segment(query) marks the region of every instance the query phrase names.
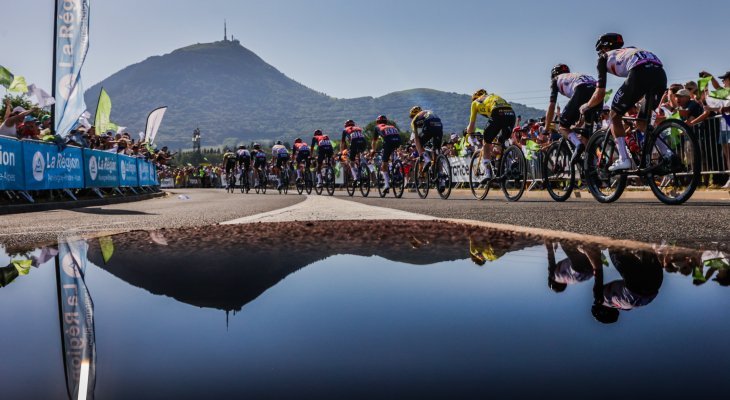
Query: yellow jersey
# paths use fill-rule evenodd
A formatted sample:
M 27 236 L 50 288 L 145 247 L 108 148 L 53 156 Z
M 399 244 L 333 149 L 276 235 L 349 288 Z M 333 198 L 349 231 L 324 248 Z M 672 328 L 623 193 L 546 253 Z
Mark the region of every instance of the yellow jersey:
M 498 109 L 511 108 L 510 104 L 502 98 L 494 94 L 489 94 L 480 97 L 472 102 L 471 107 L 470 123 L 475 122 L 478 114 L 484 115 L 488 118 L 491 118 L 493 110 Z

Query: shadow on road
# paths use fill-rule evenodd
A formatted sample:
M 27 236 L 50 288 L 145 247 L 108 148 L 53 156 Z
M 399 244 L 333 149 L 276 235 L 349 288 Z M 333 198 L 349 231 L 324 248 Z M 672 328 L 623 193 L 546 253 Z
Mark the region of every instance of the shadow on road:
M 107 209 L 97 208 L 82 208 L 72 210 L 72 211 L 81 213 L 99 215 L 158 215 L 156 214 L 151 214 L 146 212 L 130 210 Z

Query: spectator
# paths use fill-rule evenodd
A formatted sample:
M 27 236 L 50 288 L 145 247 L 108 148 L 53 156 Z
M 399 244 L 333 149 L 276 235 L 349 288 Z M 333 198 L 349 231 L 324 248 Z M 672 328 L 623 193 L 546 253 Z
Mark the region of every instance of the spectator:
M 703 121 L 709 117 L 710 112 L 705 110 L 698 102 L 692 99 L 692 93 L 686 89 L 681 89 L 675 94 L 680 116 L 688 125 L 693 126 Z
M 18 125 L 16 129 L 17 131 L 17 137 L 22 140 L 22 139 L 41 140 L 39 125 L 39 121 L 31 115 L 27 115 L 24 119 L 22 124 Z
M 9 99 L 6 99 L 5 115 L 2 123 L 0 126 L 0 136 L 17 137 L 18 132 L 18 128 L 24 121 L 25 117 L 30 115 L 30 114 L 38 109 L 34 108 L 26 111 L 21 105 L 14 108 L 13 109 Z

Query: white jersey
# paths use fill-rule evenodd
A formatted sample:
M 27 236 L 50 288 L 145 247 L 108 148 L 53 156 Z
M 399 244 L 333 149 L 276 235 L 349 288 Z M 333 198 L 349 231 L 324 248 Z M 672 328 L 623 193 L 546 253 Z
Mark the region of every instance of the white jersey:
M 0 125 L 0 135 L 4 136 L 15 137 L 17 134 L 16 126 L 15 124 L 9 125 L 11 126 L 5 125 L 5 124 L 4 120 Z
M 619 77 L 628 77 L 629 71 L 638 66 L 648 63 L 650 63 L 662 66 L 663 65 L 656 55 L 648 51 L 633 47 L 623 48 L 609 51 L 606 53 L 607 65 L 607 71 Z
M 272 148 L 272 155 L 280 155 L 285 156 L 283 155 L 288 155 L 288 151 L 284 145 L 274 145 Z
M 588 75 L 576 73 L 566 73 L 556 76 L 557 85 L 559 92 L 564 96 L 569 98 L 573 97 L 576 88 L 581 85 L 596 85 L 596 80 L 592 77 Z

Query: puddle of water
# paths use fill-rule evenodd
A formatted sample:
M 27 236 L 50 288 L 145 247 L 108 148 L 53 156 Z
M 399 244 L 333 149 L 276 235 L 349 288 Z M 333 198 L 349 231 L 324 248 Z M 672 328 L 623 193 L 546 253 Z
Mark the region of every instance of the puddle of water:
M 5 342 L 0 369 L 4 399 L 62 398 L 69 389 L 105 399 L 177 398 L 470 398 L 497 395 L 513 398 L 531 398 L 553 394 L 568 398 L 624 398 L 699 396 L 714 393 L 730 367 L 730 348 L 723 342 L 730 330 L 727 258 L 722 254 L 673 254 L 664 250 L 644 253 L 546 241 L 475 228 L 431 222 L 380 222 L 365 224 L 344 221 L 335 223 L 286 223 L 127 233 L 107 239 L 75 242 L 56 256 L 56 246 L 16 254 L 0 253 L 0 298 L 5 306 L 2 323 Z M 63 305 L 74 303 L 92 326 L 86 331 L 74 330 L 59 314 L 59 297 Z M 76 263 L 86 272 L 68 283 L 62 273 Z M 84 359 L 90 360 L 86 370 L 69 368 Z M 79 284 L 76 292 L 58 289 L 59 285 Z M 93 300 L 83 299 L 84 284 Z

